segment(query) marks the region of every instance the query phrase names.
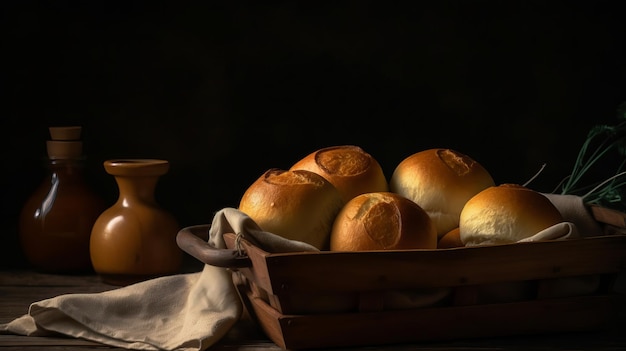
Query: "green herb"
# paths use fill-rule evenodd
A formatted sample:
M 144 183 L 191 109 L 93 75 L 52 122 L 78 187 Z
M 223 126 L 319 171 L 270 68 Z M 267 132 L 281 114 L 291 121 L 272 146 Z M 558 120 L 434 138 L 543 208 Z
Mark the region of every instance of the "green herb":
M 561 181 L 552 193 L 557 193 L 581 196 L 586 203 L 598 204 L 610 207 L 624 207 L 623 196 L 626 192 L 626 158 L 621 162 L 613 175 L 606 179 L 582 186 L 580 184 L 585 178 L 589 171 L 611 152 L 616 152 L 621 156 L 626 156 L 626 102 L 620 106 L 618 115 L 619 123 L 613 126 L 605 125 L 599 125 L 592 128 L 589 133 L 579 152 L 571 174 Z

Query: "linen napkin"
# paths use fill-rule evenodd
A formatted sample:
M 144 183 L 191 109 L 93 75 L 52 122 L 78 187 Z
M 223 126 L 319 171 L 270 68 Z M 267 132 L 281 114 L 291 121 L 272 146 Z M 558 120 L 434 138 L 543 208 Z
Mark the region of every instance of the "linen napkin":
M 26 314 L 8 323 L 0 325 L 0 333 L 33 336 L 45 336 L 64 335 L 88 340 L 116 347 L 139 350 L 175 350 L 180 351 L 205 350 L 224 336 L 241 316 L 242 303 L 232 280 L 231 272 L 225 268 L 204 265 L 202 272 L 173 275 L 153 279 L 101 293 L 67 294 L 32 303 Z M 236 233 L 270 251 L 300 251 L 317 249 L 305 243 L 289 240 L 261 230 L 248 216 L 233 208 L 225 208 L 215 214 L 209 232 L 209 241 L 215 248 L 226 248 L 222 235 L 229 232 Z
M 544 193 L 543 195 L 549 199 L 561 213 L 565 221 L 573 223 L 577 229 L 581 237 L 589 237 L 603 235 L 603 229 L 601 226 L 593 217 L 582 197 L 574 195 L 567 195 Z

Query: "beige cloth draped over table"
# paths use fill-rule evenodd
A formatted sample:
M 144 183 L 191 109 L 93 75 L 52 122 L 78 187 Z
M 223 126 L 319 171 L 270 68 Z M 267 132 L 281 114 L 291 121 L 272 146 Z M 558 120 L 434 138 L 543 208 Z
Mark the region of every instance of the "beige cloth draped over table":
M 158 278 L 100 293 L 80 294 L 67 294 L 32 303 L 26 314 L 6 324 L 0 325 L 0 332 L 31 336 L 62 335 L 90 340 L 117 347 L 140 350 L 206 350 L 224 336 L 241 316 L 242 303 L 232 281 L 231 272 L 224 268 L 205 265 L 202 272 L 175 275 Z M 242 234 L 244 238 L 269 252 L 312 251 L 317 250 L 306 243 L 291 241 L 263 231 L 246 215 L 234 208 L 224 208 L 214 215 L 209 234 L 209 241 L 215 248 L 226 248 L 221 234 L 229 232 Z M 539 233 L 525 241 L 544 240 L 560 240 L 580 236 L 577 226 L 585 226 L 585 233 L 591 233 L 587 229 L 598 225 L 589 215 L 579 199 L 558 197 L 554 202 L 559 202 L 558 207 L 571 215 L 566 216 L 566 221 Z
M 224 268 L 205 265 L 201 272 L 175 275 L 158 278 L 100 293 L 62 295 L 33 303 L 26 314 L 6 324 L 0 325 L 0 332 L 32 336 L 48 336 L 59 334 L 85 339 L 117 347 L 140 350 L 205 350 L 226 334 L 242 314 L 242 303 L 232 281 L 231 272 Z M 221 235 L 228 232 L 241 233 L 253 242 L 260 242 L 265 249 L 276 251 L 294 251 L 317 250 L 308 244 L 288 240 L 263 231 L 247 216 L 235 209 L 227 208 L 215 213 L 209 235 L 211 244 L 217 248 L 226 248 Z

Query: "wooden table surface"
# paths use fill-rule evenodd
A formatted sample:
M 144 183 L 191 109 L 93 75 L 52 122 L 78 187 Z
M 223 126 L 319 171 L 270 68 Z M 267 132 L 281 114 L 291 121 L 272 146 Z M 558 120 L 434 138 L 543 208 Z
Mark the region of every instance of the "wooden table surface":
M 457 351 L 508 350 L 626 350 L 626 315 L 624 306 L 618 306 L 620 318 L 614 325 L 604 330 L 583 332 L 572 334 L 558 334 L 490 339 L 462 340 L 440 342 L 366 347 L 367 350 L 387 350 L 391 351 L 410 350 L 453 350 Z M 74 276 L 56 275 L 39 273 L 27 270 L 13 270 L 9 271 L 0 271 L 0 323 L 6 323 L 26 313 L 29 303 L 67 293 L 83 293 L 98 292 L 118 288 L 102 283 L 96 275 Z M 83 340 L 61 337 L 29 337 L 0 334 L 0 349 L 9 350 L 118 350 L 116 348 Z M 208 350 L 254 350 L 275 351 L 282 350 L 266 338 L 253 322 L 244 315 L 235 327 L 219 342 Z

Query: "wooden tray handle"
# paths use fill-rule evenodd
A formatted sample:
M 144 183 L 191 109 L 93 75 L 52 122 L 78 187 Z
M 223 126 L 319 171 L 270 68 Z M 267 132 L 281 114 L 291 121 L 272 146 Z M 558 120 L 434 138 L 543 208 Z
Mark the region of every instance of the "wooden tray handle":
M 219 267 L 230 268 L 234 268 L 251 267 L 251 262 L 248 256 L 242 254 L 236 249 L 218 249 L 212 246 L 207 242 L 210 225 L 198 225 L 186 227 L 180 230 L 177 235 L 176 240 L 179 247 L 184 251 L 200 261 L 206 264 Z

